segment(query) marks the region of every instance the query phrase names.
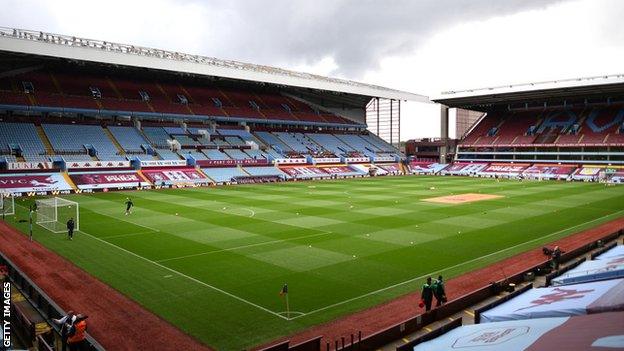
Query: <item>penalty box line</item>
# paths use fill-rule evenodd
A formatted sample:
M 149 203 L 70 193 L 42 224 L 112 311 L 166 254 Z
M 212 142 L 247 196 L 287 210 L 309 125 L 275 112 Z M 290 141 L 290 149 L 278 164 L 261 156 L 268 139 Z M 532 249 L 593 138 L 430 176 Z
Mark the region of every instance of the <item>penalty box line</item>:
M 560 230 L 513 246 L 502 249 L 498 251 L 463 262 L 450 267 L 448 267 L 401 282 L 358 296 L 314 310 L 308 312 L 303 315 L 300 315 L 290 318 L 292 320 L 313 314 L 364 298 L 370 296 L 419 280 L 423 279 L 426 277 L 430 276 L 463 266 L 464 265 L 482 260 L 482 259 L 496 255 L 500 253 L 508 251 L 542 239 L 548 238 L 573 229 L 611 217 L 624 213 L 624 210 L 620 210 L 586 222 L 575 225 L 571 227 Z
M 330 231 L 323 231 L 323 232 L 315 234 L 286 239 L 282 239 L 263 242 L 222 249 L 210 251 L 195 254 L 185 255 L 171 258 L 161 259 L 154 262 L 165 262 L 195 257 L 213 254 L 222 252 L 238 250 L 248 248 L 268 245 L 285 242 L 293 241 L 308 238 L 312 238 L 326 235 L 334 233 Z
M 133 256 L 153 264 L 161 268 L 206 287 L 223 294 L 249 305 L 275 316 L 285 320 L 289 320 L 294 319 L 283 316 L 278 313 L 240 297 L 214 286 L 180 272 L 137 254 L 107 241 L 99 238 L 83 231 L 79 230 L 83 234 L 103 243 L 116 248 L 120 250 Z

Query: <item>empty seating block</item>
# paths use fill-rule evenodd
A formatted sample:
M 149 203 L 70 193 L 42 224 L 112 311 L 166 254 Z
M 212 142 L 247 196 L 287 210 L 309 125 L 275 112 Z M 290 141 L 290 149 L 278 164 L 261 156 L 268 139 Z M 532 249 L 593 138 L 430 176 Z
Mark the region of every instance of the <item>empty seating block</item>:
M 306 135 L 318 144 L 323 145 L 324 148 L 337 156 L 341 156 L 345 154 L 350 151 L 355 151 L 351 146 L 347 145 L 333 135 L 329 134 L 314 134 L 310 133 Z
M 276 136 L 269 132 L 259 131 L 260 132 L 256 132 L 256 135 L 269 146 L 273 147 L 276 146 L 282 149 L 283 152 L 292 151 L 292 149 L 282 141 L 276 137 Z
M 277 168 L 272 166 L 268 166 L 266 167 L 244 167 L 244 170 L 248 173 L 253 176 L 274 176 L 272 175 L 286 177 L 286 174 Z
M 216 149 L 209 149 L 203 151 L 210 160 L 227 160 L 231 159 L 228 155 Z
M 180 158 L 179 154 L 168 149 L 156 149 L 156 152 L 161 159 L 166 160 L 180 160 Z
M 158 148 L 167 148 L 168 146 L 167 140 L 171 139 L 170 135 L 166 132 L 164 128 L 160 127 L 143 127 L 143 131 L 145 135 L 154 146 Z
M 230 157 L 230 158 L 238 160 L 250 159 L 250 156 L 248 155 L 244 152 L 238 149 L 225 149 L 224 152 L 228 154 Z
M 43 124 L 42 126 L 55 151 L 61 154 L 88 154 L 87 145 L 91 145 L 95 149 L 97 156 L 100 160 L 125 160 L 125 157 L 118 155 L 118 151 L 101 126 L 97 125 L 89 125 Z
M 205 174 L 216 182 L 231 182 L 233 177 L 240 177 L 247 176 L 247 174 L 243 172 L 237 167 L 232 167 L 230 168 L 206 168 L 202 169 Z
M 43 159 L 41 155 L 45 155 L 45 148 L 37 133 L 35 125 L 31 123 L 12 123 L 0 122 L 0 153 L 10 154 L 12 145 L 20 148 L 23 156 L 28 161 L 34 162 L 41 161 L 47 161 L 47 158 Z
M 136 128 L 132 127 L 120 126 L 109 126 L 108 128 L 111 133 L 126 152 L 131 153 L 142 153 L 146 152 L 142 149 L 141 145 L 148 143 Z

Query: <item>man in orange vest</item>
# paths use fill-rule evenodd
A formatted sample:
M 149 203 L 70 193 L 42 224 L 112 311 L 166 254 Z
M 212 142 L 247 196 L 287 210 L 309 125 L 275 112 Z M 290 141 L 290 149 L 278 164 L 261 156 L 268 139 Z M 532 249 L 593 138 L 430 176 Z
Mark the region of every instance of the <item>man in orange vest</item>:
M 86 320 L 88 317 L 82 314 L 78 314 L 68 334 L 68 339 L 67 341 L 70 351 L 80 351 L 85 349 L 85 345 L 86 333 L 87 325 Z

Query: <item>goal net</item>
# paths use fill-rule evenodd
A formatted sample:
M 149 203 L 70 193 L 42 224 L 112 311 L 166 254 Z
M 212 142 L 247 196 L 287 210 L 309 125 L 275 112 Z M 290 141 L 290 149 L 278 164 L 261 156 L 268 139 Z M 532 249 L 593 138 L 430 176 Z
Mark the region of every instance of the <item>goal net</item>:
M 2 216 L 13 215 L 15 214 L 15 208 L 14 197 L 10 194 L 0 193 L 0 212 Z
M 79 217 L 79 204 L 76 202 L 57 197 L 52 198 L 36 200 L 37 210 L 37 215 L 36 224 L 41 226 L 54 233 L 62 233 L 67 231 L 67 222 L 70 218 L 74 218 L 75 226 L 74 230 L 78 231 L 80 222 Z

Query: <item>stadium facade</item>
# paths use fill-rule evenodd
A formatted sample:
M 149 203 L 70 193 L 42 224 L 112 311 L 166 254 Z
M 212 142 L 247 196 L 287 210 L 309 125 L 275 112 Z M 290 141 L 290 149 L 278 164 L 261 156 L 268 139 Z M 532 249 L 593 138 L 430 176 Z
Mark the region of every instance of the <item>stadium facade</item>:
M 45 170 L 38 179 L 13 175 L 12 184 L 39 182 L 41 188 L 17 186 L 3 190 L 14 193 L 83 190 L 153 186 L 189 185 L 366 175 L 372 164 L 379 164 L 380 174 L 401 171 L 400 163 L 404 158 L 397 147 L 400 130 L 400 107 L 388 113 L 377 111 L 375 128 L 386 140 L 367 130 L 367 107 L 372 101 L 381 105 L 399 106 L 401 100 L 429 101 L 427 97 L 377 86 L 274 68 L 162 50 L 20 29 L 0 28 L 1 71 L 0 108 L 3 112 L 1 162 L 3 168 L 13 172 Z M 93 170 L 119 171 L 105 176 Z M 176 174 L 161 172 L 168 167 L 176 168 Z M 156 171 L 135 172 L 150 167 Z

